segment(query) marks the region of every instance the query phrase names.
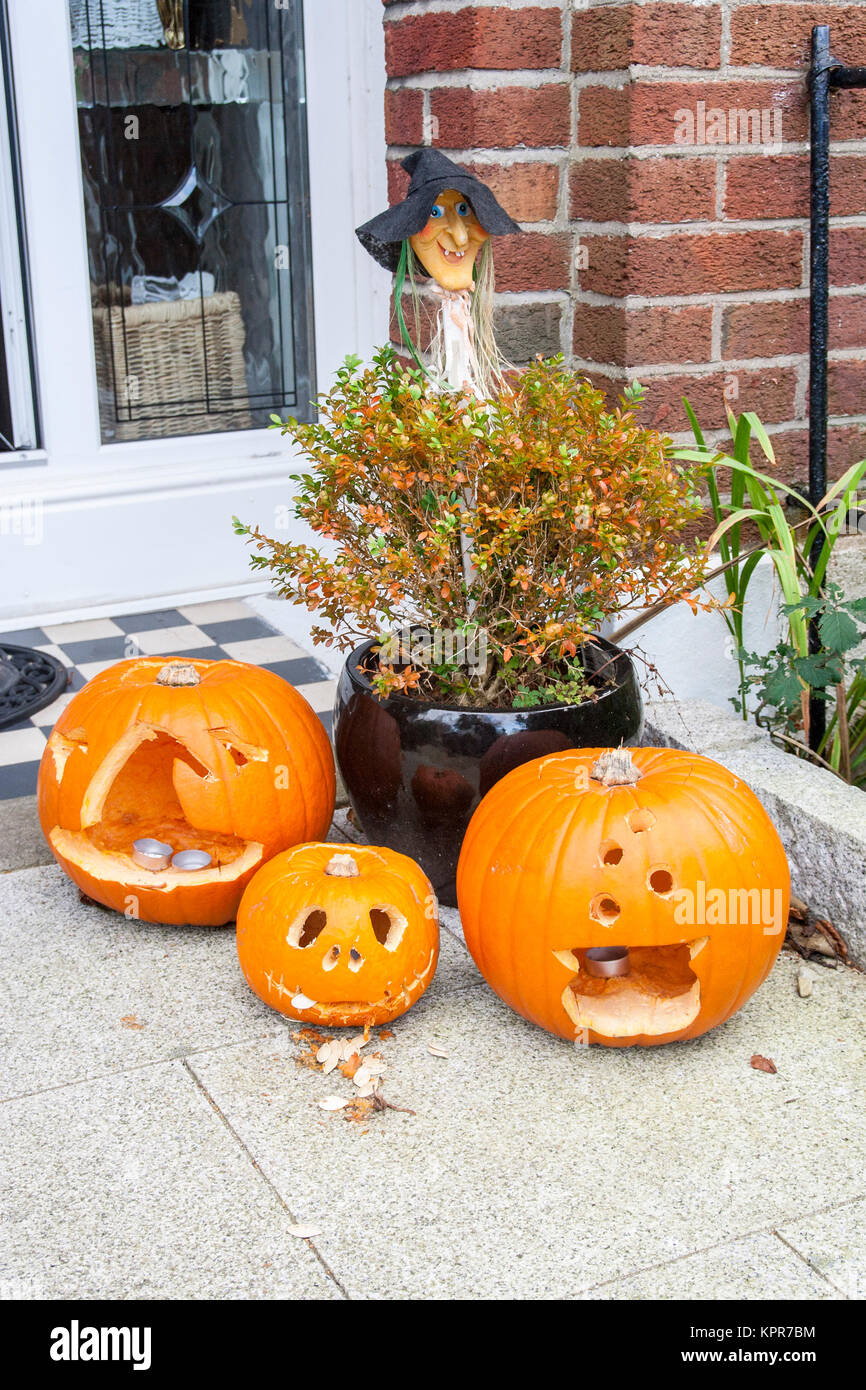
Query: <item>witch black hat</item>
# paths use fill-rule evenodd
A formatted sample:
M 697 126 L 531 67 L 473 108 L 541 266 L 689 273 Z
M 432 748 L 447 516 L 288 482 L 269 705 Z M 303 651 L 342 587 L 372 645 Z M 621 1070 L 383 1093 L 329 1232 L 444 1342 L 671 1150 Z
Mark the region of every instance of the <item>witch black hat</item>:
M 505 211 L 487 186 L 435 148 L 425 148 L 413 152 L 402 161 L 402 167 L 412 176 L 406 198 L 356 229 L 356 233 L 361 243 L 377 262 L 393 272 L 397 267 L 401 243 L 424 228 L 435 200 L 443 190 L 452 188 L 466 195 L 478 220 L 487 232 L 497 234 L 520 232 L 521 228 Z

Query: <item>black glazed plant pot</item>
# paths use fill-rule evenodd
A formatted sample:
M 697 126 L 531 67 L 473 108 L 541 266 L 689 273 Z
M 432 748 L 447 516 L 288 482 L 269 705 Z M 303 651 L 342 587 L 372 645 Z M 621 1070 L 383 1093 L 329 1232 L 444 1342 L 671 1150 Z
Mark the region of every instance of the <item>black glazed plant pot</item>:
M 378 699 L 361 667 L 369 666 L 374 640 L 364 642 L 348 656 L 339 679 L 335 703 L 334 740 L 337 760 L 353 809 L 369 841 L 409 855 L 423 867 L 444 906 L 456 906 L 455 874 L 461 845 L 470 818 L 481 798 L 502 777 L 522 763 L 573 747 L 612 747 L 639 742 L 643 729 L 642 699 L 631 657 L 600 637 L 584 648 L 586 663 L 596 669 L 605 663 L 613 684 L 601 688 L 596 698 L 578 705 L 553 704 L 529 709 L 475 709 L 430 702 L 401 693 Z

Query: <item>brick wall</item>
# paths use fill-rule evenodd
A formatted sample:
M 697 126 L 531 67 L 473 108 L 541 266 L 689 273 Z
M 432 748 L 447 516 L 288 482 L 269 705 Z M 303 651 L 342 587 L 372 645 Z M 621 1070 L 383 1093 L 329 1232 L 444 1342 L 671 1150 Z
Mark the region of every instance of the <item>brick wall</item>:
M 733 409 L 755 408 L 776 437 L 786 476 L 802 480 L 807 468 L 806 401 L 808 373 L 808 109 L 805 81 L 811 25 L 828 21 L 834 54 L 850 64 L 866 64 L 866 4 L 666 0 L 587 4 L 558 0 L 383 0 L 388 81 L 385 99 L 391 197 L 401 197 L 406 183 L 398 159 L 417 144 L 435 144 L 484 178 L 527 233 L 496 240 L 498 339 L 514 361 L 561 350 L 593 379 L 614 391 L 636 375 L 650 388 L 645 417 L 677 438 L 687 425 L 679 398 L 687 393 L 708 428 L 723 426 L 725 394 Z M 866 90 L 832 96 L 830 462 L 835 472 L 866 453 L 866 97 Z M 742 122 L 731 110 L 757 113 Z

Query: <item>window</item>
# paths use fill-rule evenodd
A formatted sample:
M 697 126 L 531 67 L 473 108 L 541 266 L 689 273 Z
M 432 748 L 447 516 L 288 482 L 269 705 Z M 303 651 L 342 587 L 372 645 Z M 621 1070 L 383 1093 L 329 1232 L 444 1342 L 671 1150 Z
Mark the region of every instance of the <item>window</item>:
M 313 319 L 301 0 L 69 0 L 77 100 L 101 436 L 104 443 L 263 427 L 273 411 L 308 417 L 313 389 Z
M 6 7 L 0 0 L 0 323 L 0 453 L 34 449 L 38 444 L 35 409 L 34 371 L 31 350 L 29 291 L 24 232 L 23 200 L 21 191 L 15 103 Z

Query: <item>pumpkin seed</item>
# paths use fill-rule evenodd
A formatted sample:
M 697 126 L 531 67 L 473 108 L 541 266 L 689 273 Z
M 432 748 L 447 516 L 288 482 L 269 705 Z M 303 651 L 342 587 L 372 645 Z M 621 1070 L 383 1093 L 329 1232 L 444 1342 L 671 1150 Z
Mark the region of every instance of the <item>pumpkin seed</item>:
M 317 1102 L 318 1106 L 324 1110 L 329 1111 L 336 1111 L 343 1108 L 349 1103 L 348 1099 L 337 1096 L 329 1096 Z
M 362 1064 L 355 1072 L 352 1079 L 357 1088 L 365 1087 L 371 1079 L 372 1074 L 367 1066 Z
M 311 1238 L 321 1234 L 321 1229 L 313 1225 L 298 1224 L 288 1226 L 287 1230 L 290 1235 L 299 1238 Z
M 438 1044 L 434 1043 L 429 1043 L 427 1049 L 429 1054 L 443 1058 L 447 1058 L 450 1056 L 449 1052 Z

